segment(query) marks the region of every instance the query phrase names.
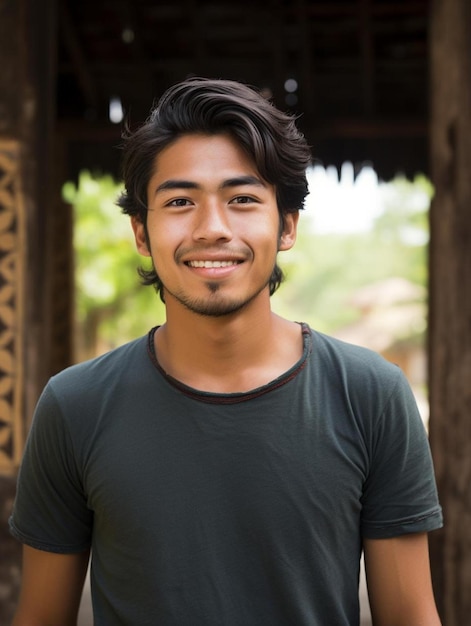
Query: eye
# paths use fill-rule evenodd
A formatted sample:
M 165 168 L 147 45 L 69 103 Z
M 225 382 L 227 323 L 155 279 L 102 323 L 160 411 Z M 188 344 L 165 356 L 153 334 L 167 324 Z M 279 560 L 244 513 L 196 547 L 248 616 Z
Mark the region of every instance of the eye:
M 184 198 L 177 198 L 167 202 L 165 206 L 176 207 L 185 207 L 190 205 L 191 203 L 188 199 Z
M 234 198 L 231 202 L 235 204 L 245 204 L 256 203 L 257 201 L 256 199 L 250 196 L 238 196 Z

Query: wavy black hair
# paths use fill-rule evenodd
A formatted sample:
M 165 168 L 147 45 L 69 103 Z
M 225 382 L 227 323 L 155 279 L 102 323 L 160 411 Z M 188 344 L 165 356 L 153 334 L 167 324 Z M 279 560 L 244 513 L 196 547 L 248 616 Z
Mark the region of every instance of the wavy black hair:
M 144 224 L 146 235 L 147 197 L 147 187 L 155 166 L 155 159 L 162 150 L 183 135 L 198 133 L 211 135 L 225 134 L 231 137 L 253 161 L 261 177 L 275 188 L 281 228 L 284 222 L 284 215 L 302 209 L 308 191 L 306 169 L 311 159 L 310 151 L 304 137 L 296 127 L 294 117 L 279 110 L 262 95 L 251 87 L 235 81 L 218 79 L 190 78 L 168 89 L 163 95 L 145 123 L 134 132 L 127 132 L 123 138 L 123 177 L 125 189 L 117 202 L 125 214 L 137 217 Z M 154 268 L 150 270 L 140 268 L 139 272 L 144 284 L 154 285 L 163 300 L 162 283 Z M 281 270 L 276 264 L 269 282 L 270 296 L 274 293 L 284 278 Z

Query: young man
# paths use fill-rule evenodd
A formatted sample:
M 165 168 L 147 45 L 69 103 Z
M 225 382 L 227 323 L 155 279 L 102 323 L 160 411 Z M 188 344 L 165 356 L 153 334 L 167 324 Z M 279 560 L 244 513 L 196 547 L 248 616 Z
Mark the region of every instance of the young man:
M 166 305 L 166 322 L 145 336 L 93 361 L 77 365 L 52 378 L 40 399 L 25 453 L 11 525 L 13 534 L 25 544 L 22 591 L 14 626 L 74 625 L 90 551 L 95 625 L 224 626 L 353 626 L 359 623 L 358 583 L 360 556 L 364 550 L 373 620 L 376 626 L 438 626 L 431 586 L 426 533 L 442 524 L 427 439 L 410 390 L 399 369 L 369 351 L 340 342 L 272 313 L 269 298 L 282 281 L 276 253 L 293 247 L 299 213 L 307 190 L 305 171 L 311 155 L 292 120 L 251 89 L 232 81 L 191 79 L 168 90 L 145 125 L 127 139 L 124 166 L 125 191 L 119 204 L 130 217 L 139 253 L 152 259 L 152 269 L 141 271 L 146 283 L 155 285 Z

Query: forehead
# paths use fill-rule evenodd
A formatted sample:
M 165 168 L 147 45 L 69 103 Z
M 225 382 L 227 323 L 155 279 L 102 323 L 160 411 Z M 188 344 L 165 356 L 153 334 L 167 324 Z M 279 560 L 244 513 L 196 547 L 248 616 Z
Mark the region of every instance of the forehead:
M 214 174 L 221 173 L 226 170 L 245 172 L 258 175 L 257 168 L 253 160 L 235 139 L 230 134 L 209 134 L 195 133 L 180 136 L 167 146 L 155 157 L 153 165 L 153 175 L 174 176 L 188 171 L 196 173 L 213 171 Z

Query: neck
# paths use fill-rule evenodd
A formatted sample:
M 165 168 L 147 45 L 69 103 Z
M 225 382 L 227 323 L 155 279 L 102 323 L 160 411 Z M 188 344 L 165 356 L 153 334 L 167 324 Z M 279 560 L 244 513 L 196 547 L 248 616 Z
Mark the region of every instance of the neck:
M 169 375 L 194 388 L 207 391 L 227 393 L 248 391 L 269 382 L 291 367 L 302 355 L 302 340 L 299 326 L 281 318 L 272 312 L 269 301 L 263 306 L 258 303 L 248 305 L 243 311 L 230 315 L 218 317 L 200 316 L 180 307 L 173 307 L 171 302 L 167 304 L 167 321 L 155 334 L 156 353 L 160 364 Z

